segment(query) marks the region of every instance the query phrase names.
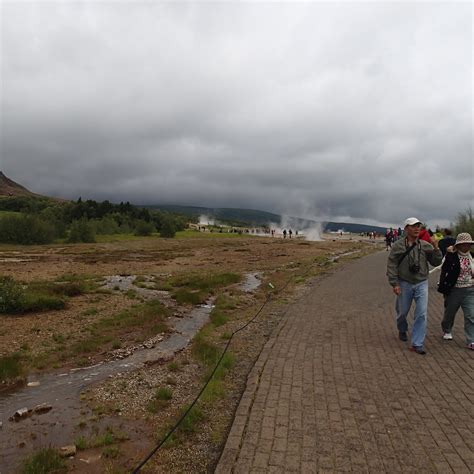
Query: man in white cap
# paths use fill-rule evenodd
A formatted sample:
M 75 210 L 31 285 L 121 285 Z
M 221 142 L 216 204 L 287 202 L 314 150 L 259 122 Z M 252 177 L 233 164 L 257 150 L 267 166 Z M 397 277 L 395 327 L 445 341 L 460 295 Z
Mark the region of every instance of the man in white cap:
M 436 266 L 440 265 L 442 260 L 442 254 L 438 247 L 437 239 L 432 238 L 430 243 L 418 238 L 422 225 L 419 219 L 411 217 L 404 221 L 404 232 L 405 238 L 395 242 L 388 257 L 387 272 L 389 283 L 397 296 L 396 305 L 397 325 L 400 340 L 404 341 L 408 340 L 407 332 L 408 328 L 407 316 L 413 301 L 415 301 L 414 321 L 412 330 L 410 350 L 422 355 L 426 354 L 424 347 L 426 332 L 426 327 L 428 300 L 428 287 L 429 265 Z
M 473 239 L 469 233 L 458 233 L 454 246 L 448 246 L 446 256 L 441 271 L 440 279 L 438 287 L 438 291 L 444 294 L 445 300 L 445 305 L 444 316 L 441 324 L 443 331 L 443 340 L 453 340 L 452 329 L 454 324 L 455 316 L 461 306 L 464 314 L 464 332 L 468 349 L 474 350 L 474 259 L 471 253 L 471 248 L 474 243 Z

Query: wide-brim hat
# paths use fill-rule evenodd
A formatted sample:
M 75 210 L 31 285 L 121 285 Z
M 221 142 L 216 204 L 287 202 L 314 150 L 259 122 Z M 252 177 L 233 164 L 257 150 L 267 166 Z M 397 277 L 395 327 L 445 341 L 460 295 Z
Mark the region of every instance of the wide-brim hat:
M 405 227 L 409 225 L 411 226 L 412 225 L 421 224 L 421 221 L 415 217 L 410 217 L 406 219 L 404 223 L 404 227 Z
M 471 235 L 468 233 L 459 233 L 457 236 L 455 244 L 454 243 L 455 246 L 463 244 L 474 244 L 474 242 L 472 239 Z

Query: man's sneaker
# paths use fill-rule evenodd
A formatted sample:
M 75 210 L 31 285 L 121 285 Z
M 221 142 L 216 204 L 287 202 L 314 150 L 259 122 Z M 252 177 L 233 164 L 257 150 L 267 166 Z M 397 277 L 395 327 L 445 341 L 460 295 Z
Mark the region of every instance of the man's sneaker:
M 406 341 L 408 340 L 407 333 L 408 332 L 399 331 L 399 339 L 402 341 Z
M 468 349 L 473 350 L 474 350 L 474 342 L 472 342 L 468 344 L 467 347 Z
M 416 346 L 412 346 L 410 349 L 410 351 L 412 351 L 416 353 L 421 355 L 425 355 L 426 353 L 426 351 L 422 348 L 424 347 Z
M 442 336 L 444 340 L 452 340 L 453 338 L 452 334 L 448 332 L 443 333 L 443 336 Z

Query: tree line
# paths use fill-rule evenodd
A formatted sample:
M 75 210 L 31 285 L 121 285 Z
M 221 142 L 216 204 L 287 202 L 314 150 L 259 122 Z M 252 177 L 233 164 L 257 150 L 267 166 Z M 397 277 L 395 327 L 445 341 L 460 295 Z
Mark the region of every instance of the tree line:
M 107 200 L 100 202 L 93 200 L 62 201 L 44 198 L 20 196 L 0 198 L 0 224 L 0 242 L 4 243 L 25 244 L 42 244 L 51 243 L 58 239 L 62 239 L 68 242 L 95 242 L 96 235 L 133 234 L 141 236 L 146 236 L 158 231 L 161 237 L 172 238 L 176 232 L 185 229 L 190 218 L 178 214 L 156 210 L 151 210 L 132 205 L 128 202 L 116 204 L 112 203 Z

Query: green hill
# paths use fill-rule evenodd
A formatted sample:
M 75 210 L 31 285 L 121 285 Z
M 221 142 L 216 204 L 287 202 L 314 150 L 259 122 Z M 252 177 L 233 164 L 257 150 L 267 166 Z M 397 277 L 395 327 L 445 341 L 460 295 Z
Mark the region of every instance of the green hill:
M 282 216 L 272 213 L 264 211 L 248 209 L 230 208 L 211 208 L 192 206 L 168 205 L 150 205 L 148 206 L 142 206 L 152 209 L 158 209 L 190 216 L 196 219 L 203 215 L 228 225 L 259 226 L 264 226 L 271 223 L 278 224 L 282 221 Z M 384 227 L 355 223 L 333 222 L 319 222 L 311 220 L 294 217 L 285 218 L 288 227 L 302 230 L 320 224 L 325 232 L 335 232 L 341 230 L 348 232 L 357 233 L 375 231 L 379 233 L 385 233 L 386 229 Z

